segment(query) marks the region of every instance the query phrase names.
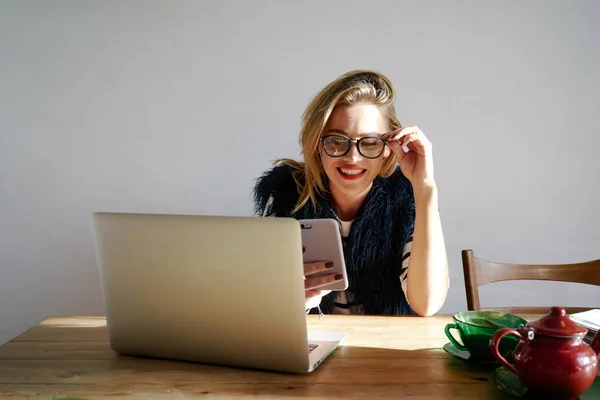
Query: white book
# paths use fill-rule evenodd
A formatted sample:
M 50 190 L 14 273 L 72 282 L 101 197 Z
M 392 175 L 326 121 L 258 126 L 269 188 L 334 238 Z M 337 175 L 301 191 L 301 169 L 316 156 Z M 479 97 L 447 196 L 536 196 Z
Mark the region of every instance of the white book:
M 594 309 L 579 313 L 571 314 L 570 317 L 573 321 L 593 332 L 600 330 L 600 309 Z

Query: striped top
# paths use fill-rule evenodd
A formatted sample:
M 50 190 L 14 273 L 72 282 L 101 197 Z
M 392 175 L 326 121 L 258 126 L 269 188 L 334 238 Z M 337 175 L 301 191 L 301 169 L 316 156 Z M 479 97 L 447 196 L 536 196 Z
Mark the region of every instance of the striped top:
M 361 306 L 353 301 L 352 293 L 349 289 L 344 291 L 335 292 L 334 305 L 333 314 L 362 314 Z M 407 283 L 408 269 L 413 238 L 412 235 L 406 243 L 403 250 L 402 264 L 399 278 L 401 283 L 401 287 L 406 297 L 407 295 Z M 341 230 L 342 242 L 345 248 L 350 230 L 352 221 L 340 221 L 341 225 Z

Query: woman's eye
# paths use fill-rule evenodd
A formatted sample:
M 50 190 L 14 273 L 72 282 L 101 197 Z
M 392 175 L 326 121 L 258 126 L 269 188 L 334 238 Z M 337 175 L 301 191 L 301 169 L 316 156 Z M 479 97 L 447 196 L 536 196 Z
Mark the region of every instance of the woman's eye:
M 369 139 L 367 140 L 363 140 L 362 143 L 363 146 L 370 147 L 376 146 L 378 145 L 378 141 L 375 139 Z
M 342 139 L 331 138 L 330 141 L 330 143 L 336 146 L 340 146 L 344 144 L 346 141 Z

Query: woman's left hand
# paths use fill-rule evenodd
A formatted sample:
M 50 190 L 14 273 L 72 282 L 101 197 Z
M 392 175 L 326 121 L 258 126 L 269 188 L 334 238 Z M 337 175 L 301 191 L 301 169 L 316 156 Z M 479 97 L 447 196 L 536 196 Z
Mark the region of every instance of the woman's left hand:
M 433 173 L 432 144 L 417 126 L 411 126 L 394 131 L 382 136 L 387 142 L 388 147 L 395 153 L 402 172 L 411 183 L 413 188 L 420 187 L 435 186 Z M 404 145 L 409 149 L 406 153 L 403 149 Z

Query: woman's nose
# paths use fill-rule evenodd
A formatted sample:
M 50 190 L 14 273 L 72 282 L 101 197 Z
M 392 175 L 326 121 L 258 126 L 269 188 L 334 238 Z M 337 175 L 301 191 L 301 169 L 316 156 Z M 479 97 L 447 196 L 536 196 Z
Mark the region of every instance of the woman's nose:
M 346 158 L 353 161 L 358 160 L 362 157 L 358 151 L 358 147 L 356 142 L 351 142 L 350 144 L 350 148 L 346 154 L 345 154 L 344 158 Z

